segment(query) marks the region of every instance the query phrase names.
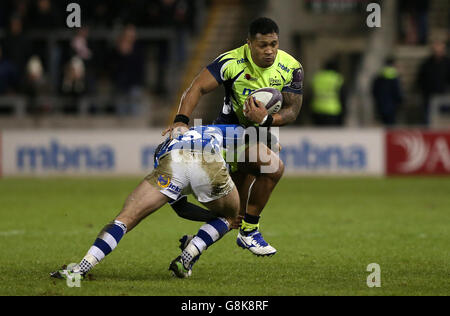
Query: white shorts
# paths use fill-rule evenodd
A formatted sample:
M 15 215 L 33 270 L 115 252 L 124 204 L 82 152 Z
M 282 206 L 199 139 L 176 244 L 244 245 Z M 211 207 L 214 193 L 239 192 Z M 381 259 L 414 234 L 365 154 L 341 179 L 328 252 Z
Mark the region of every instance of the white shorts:
M 173 150 L 165 156 L 161 158 L 158 167 L 151 172 L 145 179 L 152 185 L 160 190 L 161 193 L 176 201 L 182 195 L 193 194 L 199 202 L 205 203 L 216 200 L 229 194 L 235 186 L 228 172 L 225 162 L 220 154 L 215 154 L 186 150 Z

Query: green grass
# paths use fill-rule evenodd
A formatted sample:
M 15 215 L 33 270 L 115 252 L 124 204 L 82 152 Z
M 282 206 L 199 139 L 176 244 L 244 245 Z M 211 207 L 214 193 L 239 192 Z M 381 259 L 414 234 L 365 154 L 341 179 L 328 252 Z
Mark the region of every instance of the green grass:
M 126 235 L 116 249 L 92 271 L 93 279 L 82 283 L 81 288 L 69 288 L 64 281 L 50 279 L 48 273 L 67 263 L 79 262 L 91 245 L 100 229 L 118 213 L 127 195 L 141 179 L 131 178 L 87 179 L 83 178 L 52 178 L 48 179 L 0 179 L 0 295 L 242 295 L 450 295 L 450 178 L 400 178 L 386 179 L 364 178 L 283 178 L 262 215 L 261 226 L 264 237 L 279 250 L 273 258 L 258 258 L 235 245 L 236 231 L 230 233 L 203 254 L 201 260 L 196 264 L 191 278 L 182 280 L 172 277 L 167 269 L 171 260 L 178 255 L 177 240 L 185 233 L 195 233 L 201 224 L 181 219 L 167 206 L 150 216 L 133 231 Z M 381 288 L 368 288 L 366 266 L 371 263 L 378 263 L 381 268 Z

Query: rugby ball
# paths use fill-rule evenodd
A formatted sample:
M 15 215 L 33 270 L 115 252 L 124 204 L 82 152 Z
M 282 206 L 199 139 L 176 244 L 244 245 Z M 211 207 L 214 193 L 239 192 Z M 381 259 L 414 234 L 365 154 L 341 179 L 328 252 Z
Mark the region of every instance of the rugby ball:
M 282 95 L 280 91 L 276 89 L 266 87 L 268 88 L 262 88 L 255 91 L 250 94 L 250 96 L 252 96 L 258 101 L 265 105 L 268 114 L 272 114 L 276 113 L 280 110 L 282 105 L 283 99 Z

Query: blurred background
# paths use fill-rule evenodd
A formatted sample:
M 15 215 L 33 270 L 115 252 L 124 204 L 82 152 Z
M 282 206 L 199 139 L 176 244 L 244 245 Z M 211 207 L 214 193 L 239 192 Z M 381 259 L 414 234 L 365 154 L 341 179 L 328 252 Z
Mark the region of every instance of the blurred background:
M 280 26 L 280 48 L 295 56 L 304 66 L 306 77 L 304 106 L 296 124 L 303 126 L 329 125 L 355 127 L 392 126 L 412 126 L 431 127 L 448 126 L 450 119 L 450 62 L 448 58 L 450 2 L 446 0 L 382 1 L 382 28 L 370 28 L 366 25 L 368 1 L 352 0 L 93 0 L 65 1 L 45 0 L 1 0 L 0 6 L 0 127 L 64 128 L 71 127 L 163 127 L 171 121 L 182 93 L 199 71 L 221 53 L 245 43 L 248 23 L 256 16 L 272 17 Z M 327 89 L 320 77 L 325 72 L 333 72 L 343 81 L 338 90 L 339 108 L 332 113 L 321 113 L 319 89 Z M 195 114 L 209 121 L 214 119 L 221 109 L 223 95 L 222 88 L 203 98 Z M 68 28 L 66 7 L 71 1 L 81 5 L 81 28 Z M 336 116 L 331 120 L 323 120 L 323 116 Z
M 247 27 L 253 18 L 264 15 L 275 20 L 280 27 L 280 47 L 300 61 L 305 69 L 304 104 L 296 123 L 279 129 L 284 174 L 261 217 L 264 235 L 281 253 L 261 265 L 237 248 L 233 233 L 197 265 L 199 273 L 190 285 L 190 295 L 449 295 L 450 185 L 450 119 L 449 0 L 53 0 L 0 0 L 0 254 L 1 295 L 186 295 L 186 287 L 168 280 L 167 265 L 173 257 L 180 232 L 198 231 L 198 224 L 180 220 L 169 208 L 153 215 L 124 240 L 119 253 L 110 257 L 80 291 L 63 283 L 48 282 L 48 273 L 65 263 L 77 262 L 103 224 L 117 213 L 129 193 L 154 166 L 154 151 L 164 138 L 160 133 L 173 121 L 182 94 L 200 70 L 221 54 L 246 43 Z M 193 116 L 210 124 L 223 108 L 223 87 L 203 97 Z M 382 288 L 368 288 L 366 268 L 370 262 L 382 265 Z M 381 4 L 381 28 L 367 27 L 367 4 L 375 2 Z M 81 6 L 81 28 L 68 28 L 66 6 L 74 2 Z

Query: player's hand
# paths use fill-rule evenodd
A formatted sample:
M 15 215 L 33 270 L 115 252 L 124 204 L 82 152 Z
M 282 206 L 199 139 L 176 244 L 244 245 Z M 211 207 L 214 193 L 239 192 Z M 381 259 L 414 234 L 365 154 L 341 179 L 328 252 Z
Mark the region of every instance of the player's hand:
M 180 135 L 184 134 L 189 129 L 187 125 L 181 122 L 178 122 L 171 125 L 162 132 L 162 136 L 165 136 L 168 132 L 169 134 L 171 139 L 178 137 Z
M 247 98 L 244 104 L 244 110 L 243 110 L 245 117 L 254 123 L 260 124 L 268 114 L 266 109 L 264 105 L 259 101 L 257 101 L 254 97 L 251 97 Z

